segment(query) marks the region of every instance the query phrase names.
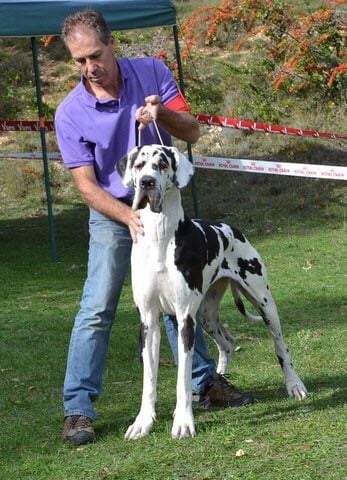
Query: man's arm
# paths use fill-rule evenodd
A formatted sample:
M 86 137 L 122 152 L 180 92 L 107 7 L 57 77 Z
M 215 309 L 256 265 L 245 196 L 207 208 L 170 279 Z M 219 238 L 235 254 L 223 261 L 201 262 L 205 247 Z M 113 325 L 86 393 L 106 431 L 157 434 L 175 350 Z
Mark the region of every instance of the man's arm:
M 179 139 L 190 143 L 194 143 L 199 139 L 200 131 L 198 122 L 193 115 L 186 111 L 175 111 L 168 108 L 161 104 L 160 96 L 156 95 L 152 95 L 145 98 L 146 105 L 138 109 L 136 113 L 136 118 L 140 123 L 140 129 L 145 128 L 150 122 L 154 120 L 171 135 Z
M 77 188 L 83 200 L 90 206 L 111 219 L 116 220 L 128 225 L 132 239 L 135 243 L 137 234 L 144 234 L 140 217 L 140 212 L 132 210 L 129 206 L 118 200 L 100 187 L 97 182 L 93 166 L 82 166 L 70 169 L 73 178 Z
M 158 122 L 161 127 L 165 129 L 168 133 L 177 138 L 181 140 L 185 141 L 189 143 L 196 143 L 199 138 L 200 134 L 199 125 L 195 117 L 188 112 L 179 111 L 175 111 L 171 110 L 160 104 L 158 111 Z

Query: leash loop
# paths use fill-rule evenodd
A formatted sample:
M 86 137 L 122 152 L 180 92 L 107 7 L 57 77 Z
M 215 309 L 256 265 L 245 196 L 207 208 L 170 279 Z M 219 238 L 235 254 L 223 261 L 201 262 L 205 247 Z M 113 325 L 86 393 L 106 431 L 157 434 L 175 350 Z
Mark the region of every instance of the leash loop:
M 153 118 L 152 123 L 153 123 L 158 137 L 162 146 L 164 145 L 159 129 L 156 121 Z M 141 131 L 138 127 L 138 147 L 141 146 Z

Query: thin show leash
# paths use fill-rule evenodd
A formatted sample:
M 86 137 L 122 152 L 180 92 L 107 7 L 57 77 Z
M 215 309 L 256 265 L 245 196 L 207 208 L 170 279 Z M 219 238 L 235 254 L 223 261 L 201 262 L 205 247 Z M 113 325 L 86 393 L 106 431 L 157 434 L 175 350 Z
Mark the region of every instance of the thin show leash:
M 156 121 L 153 118 L 152 123 L 153 123 L 157 134 L 159 139 L 162 146 L 164 145 L 159 129 Z M 142 130 L 138 129 L 138 139 L 137 137 L 138 143 L 137 147 L 141 146 L 141 131 Z

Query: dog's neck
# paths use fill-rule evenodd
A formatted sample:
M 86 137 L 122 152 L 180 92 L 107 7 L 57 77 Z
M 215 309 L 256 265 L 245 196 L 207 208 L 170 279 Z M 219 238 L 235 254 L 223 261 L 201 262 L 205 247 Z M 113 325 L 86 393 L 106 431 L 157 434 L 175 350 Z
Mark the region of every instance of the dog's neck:
M 151 211 L 149 205 L 141 211 L 141 218 L 144 229 L 144 236 L 139 236 L 138 241 L 133 248 L 138 246 L 151 260 L 151 264 L 156 272 L 160 272 L 166 269 L 166 253 L 170 243 L 176 232 L 179 221 L 184 218 L 184 213 L 181 201 L 181 196 L 179 190 L 175 188 L 167 192 L 163 200 L 162 209 L 161 213 L 155 213 Z
M 162 211 L 159 213 L 153 213 L 148 205 L 141 213 L 141 218 L 144 228 L 145 236 L 149 242 L 153 242 L 162 244 L 166 242 L 168 243 L 175 233 L 179 220 L 185 217 L 182 205 L 180 192 L 177 188 L 173 188 L 164 195 L 162 206 Z

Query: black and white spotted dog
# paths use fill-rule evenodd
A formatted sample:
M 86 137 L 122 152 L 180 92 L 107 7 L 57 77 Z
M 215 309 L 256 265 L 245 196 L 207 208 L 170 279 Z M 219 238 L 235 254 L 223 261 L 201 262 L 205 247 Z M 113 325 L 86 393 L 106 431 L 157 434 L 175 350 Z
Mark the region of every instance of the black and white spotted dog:
M 132 285 L 135 304 L 140 311 L 143 339 L 143 366 L 144 370 L 142 404 L 135 421 L 126 432 L 125 439 L 137 439 L 149 433 L 155 419 L 155 408 L 160 339 L 159 317 L 161 312 L 175 315 L 178 323 L 178 357 L 177 398 L 172 430 L 172 437 L 179 438 L 195 435 L 191 393 L 192 360 L 197 313 L 204 329 L 215 341 L 219 350 L 218 373 L 225 373 L 232 351 L 234 339 L 219 320 L 219 306 L 226 289 L 230 288 L 238 308 L 243 315 L 252 320 L 263 320 L 274 340 L 275 350 L 282 369 L 288 394 L 299 399 L 305 398 L 307 394 L 305 386 L 293 368 L 288 349 L 283 339 L 277 309 L 268 286 L 266 270 L 260 255 L 240 231 L 223 223 L 211 223 L 200 220 L 192 220 L 185 216 L 181 201 L 180 189 L 187 185 L 193 173 L 193 166 L 186 157 L 175 148 L 156 145 L 150 145 L 136 148 L 117 163 L 117 170 L 123 178 L 123 183 L 134 188 L 133 210 L 142 209 L 141 214 L 145 234 L 139 237 L 132 250 Z M 244 295 L 260 313 L 259 317 L 253 316 L 245 308 L 240 295 Z

